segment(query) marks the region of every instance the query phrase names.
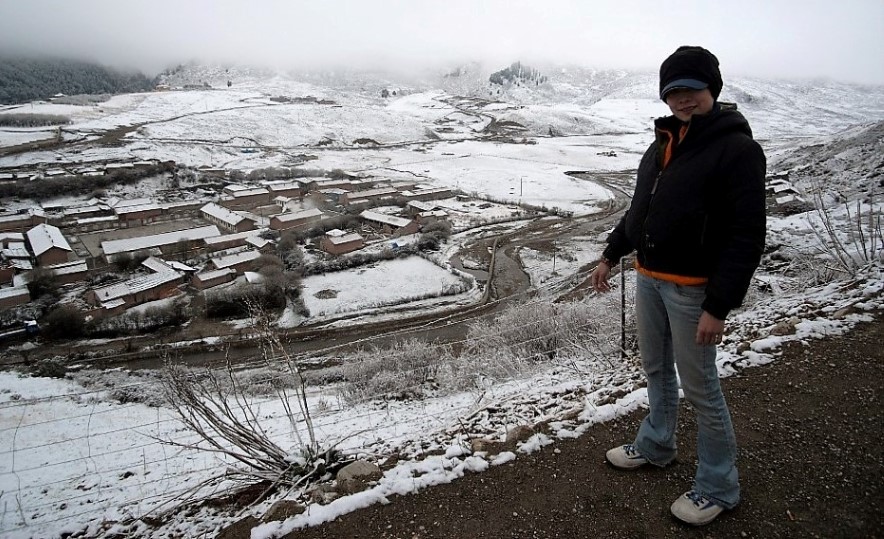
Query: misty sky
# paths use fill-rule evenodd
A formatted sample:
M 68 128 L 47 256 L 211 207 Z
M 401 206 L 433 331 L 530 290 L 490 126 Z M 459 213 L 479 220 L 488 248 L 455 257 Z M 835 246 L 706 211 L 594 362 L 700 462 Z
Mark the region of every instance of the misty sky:
M 587 65 L 593 67 L 656 70 L 663 59 L 681 44 L 703 45 L 718 55 L 724 74 L 785 78 L 825 77 L 852 82 L 884 84 L 884 0 L 734 0 L 729 2 L 681 0 L 251 0 L 0 0 L 0 53 L 34 52 L 82 58 L 120 67 L 135 67 L 151 75 L 174 64 L 191 60 L 246 63 L 276 67 L 317 67 L 399 65 L 403 67 L 445 65 L 477 60 L 505 66 L 515 60 Z

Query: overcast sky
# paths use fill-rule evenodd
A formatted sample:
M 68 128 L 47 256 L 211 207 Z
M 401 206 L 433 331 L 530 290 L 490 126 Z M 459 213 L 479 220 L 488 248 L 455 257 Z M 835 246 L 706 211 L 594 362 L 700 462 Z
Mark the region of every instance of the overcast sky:
M 854 82 L 884 84 L 884 0 L 641 0 L 71 0 L 0 0 L 0 52 L 28 51 L 83 58 L 119 67 L 132 66 L 152 75 L 173 64 L 192 60 L 249 63 L 279 67 L 354 65 L 367 68 L 382 62 L 406 66 L 482 61 L 504 65 L 513 61 L 575 63 L 594 67 L 656 70 L 663 58 L 681 44 L 703 45 L 718 55 L 724 74 L 787 78 L 825 77 Z

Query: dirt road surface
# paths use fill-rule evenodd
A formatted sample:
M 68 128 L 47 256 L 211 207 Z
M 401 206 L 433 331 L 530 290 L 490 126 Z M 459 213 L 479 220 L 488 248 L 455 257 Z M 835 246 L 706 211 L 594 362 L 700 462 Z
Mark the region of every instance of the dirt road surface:
M 579 439 L 559 441 L 532 455 L 522 455 L 514 462 L 415 494 L 392 499 L 390 504 L 369 507 L 322 526 L 290 533 L 286 539 L 331 538 L 443 539 L 452 538 L 596 538 L 741 537 L 768 538 L 804 537 L 847 538 L 884 537 L 884 468 L 882 390 L 884 375 L 884 317 L 879 316 L 876 322 L 863 324 L 847 335 L 785 346 L 782 357 L 767 366 L 750 368 L 724 381 L 724 389 L 733 415 L 740 451 L 739 462 L 743 495 L 742 504 L 704 528 L 690 528 L 675 521 L 669 514 L 669 504 L 690 486 L 695 467 L 696 425 L 691 411 L 682 408 L 679 435 L 681 441 L 678 462 L 665 469 L 615 470 L 605 464 L 603 455 L 607 448 L 630 440 L 643 414 L 637 412 L 617 421 L 596 426 Z

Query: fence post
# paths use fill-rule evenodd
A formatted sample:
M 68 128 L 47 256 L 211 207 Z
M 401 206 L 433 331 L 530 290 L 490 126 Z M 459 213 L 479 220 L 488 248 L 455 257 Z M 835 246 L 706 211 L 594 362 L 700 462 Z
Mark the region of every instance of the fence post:
M 626 305 L 625 282 L 625 267 L 624 260 L 622 257 L 620 261 L 621 299 L 621 359 L 626 359 L 626 316 L 625 311 Z

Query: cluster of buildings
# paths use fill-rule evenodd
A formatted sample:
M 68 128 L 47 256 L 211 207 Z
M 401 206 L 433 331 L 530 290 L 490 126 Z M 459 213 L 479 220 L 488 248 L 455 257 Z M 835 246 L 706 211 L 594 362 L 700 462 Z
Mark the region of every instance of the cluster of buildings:
M 95 177 L 108 175 L 118 171 L 125 171 L 130 170 L 134 171 L 152 169 L 164 163 L 154 160 L 146 160 L 142 161 L 98 162 L 87 165 L 82 165 L 65 167 L 61 166 L 44 166 L 38 165 L 0 173 L 0 183 L 21 180 L 35 181 L 45 178 L 51 178 L 65 176 Z M 165 163 L 172 165 L 172 161 Z
M 772 211 L 786 215 L 800 213 L 812 210 L 815 207 L 805 199 L 799 191 L 790 181 L 788 172 L 774 174 L 768 177 L 766 181 L 766 195 L 768 208 Z
M 88 287 L 83 297 L 95 318 L 117 314 L 133 306 L 178 294 L 185 284 L 199 291 L 226 283 L 255 271 L 262 255 L 275 252 L 274 238 L 292 231 L 324 230 L 323 220 L 343 214 L 358 216 L 356 230 L 333 228 L 312 239 L 313 247 L 334 257 L 360 250 L 373 241 L 418 233 L 424 224 L 448 217 L 433 201 L 454 196 L 448 189 L 422 189 L 409 182 L 381 182 L 351 179 L 308 178 L 295 180 L 266 181 L 253 185 L 227 185 L 215 200 L 163 203 L 149 198 L 121 199 L 116 197 L 94 198 L 78 204 L 48 204 L 34 211 L 0 213 L 0 309 L 14 307 L 31 301 L 27 286 L 29 274 L 39 268 L 51 271 L 59 284 L 82 282 Z M 142 261 L 130 278 L 98 286 L 88 286 L 92 277 L 110 272 L 122 261 Z M 133 233 L 115 235 L 124 237 L 97 242 L 98 249 L 72 248 L 67 238 L 130 228 Z M 152 223 L 180 220 L 190 227 L 170 232 L 134 234 Z

